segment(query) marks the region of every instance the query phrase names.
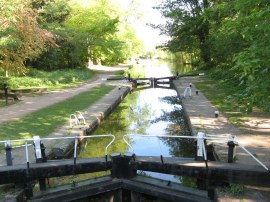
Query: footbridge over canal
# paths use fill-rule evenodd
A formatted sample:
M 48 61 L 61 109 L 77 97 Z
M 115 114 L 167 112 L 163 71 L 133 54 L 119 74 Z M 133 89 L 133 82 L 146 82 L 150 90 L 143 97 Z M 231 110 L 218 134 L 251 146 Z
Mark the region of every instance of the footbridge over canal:
M 115 137 L 110 135 L 65 137 L 70 139 L 74 139 L 74 153 L 72 159 L 60 160 L 47 160 L 44 148 L 41 143 L 48 140 L 45 138 L 41 139 L 37 137 L 25 140 L 15 140 L 1 141 L 6 147 L 7 166 L 0 166 L 0 184 L 23 184 L 26 196 L 35 201 L 50 201 L 54 200 L 63 201 L 72 201 L 100 194 L 107 197 L 116 199 L 114 201 L 124 201 L 122 190 L 130 190 L 130 201 L 140 201 L 142 194 L 153 196 L 168 201 L 212 201 L 215 197 L 215 193 L 214 188 L 221 183 L 239 183 L 243 184 L 270 187 L 270 175 L 268 167 L 250 154 L 259 165 L 244 165 L 232 162 L 228 163 L 226 162 L 208 161 L 207 154 L 206 141 L 219 141 L 228 144 L 228 155 L 230 160 L 234 155 L 235 147 L 239 146 L 249 154 L 247 150 L 232 137 L 224 138 L 218 138 L 200 133 L 196 136 L 147 136 L 147 138 L 171 138 L 191 139 L 196 142 L 196 153 L 195 158 L 163 157 L 162 152 L 160 156 L 138 156 L 132 152 L 123 154 L 117 153 L 108 155 L 108 148 L 113 144 Z M 208 182 L 208 187 L 206 191 L 196 190 L 172 183 L 169 181 L 161 181 L 137 175 L 137 170 L 192 177 L 197 178 L 199 183 L 203 181 Z M 105 148 L 105 153 L 104 158 L 93 158 L 81 159 L 77 157 L 77 146 L 80 140 L 88 138 L 99 138 L 106 137 L 111 138 L 110 142 Z M 110 176 L 74 183 L 70 185 L 59 188 L 46 190 L 46 180 L 53 177 L 70 176 L 81 174 L 97 172 L 99 171 L 110 171 Z M 21 164 L 13 165 L 11 149 L 14 142 L 21 142 L 25 141 L 25 164 Z M 29 142 L 34 142 L 36 161 L 32 163 L 29 159 Z M 39 186 L 42 192 L 33 195 L 33 182 L 39 181 Z M 135 136 L 141 138 L 146 138 L 144 135 L 124 135 L 123 140 L 131 147 L 128 141 L 130 137 Z

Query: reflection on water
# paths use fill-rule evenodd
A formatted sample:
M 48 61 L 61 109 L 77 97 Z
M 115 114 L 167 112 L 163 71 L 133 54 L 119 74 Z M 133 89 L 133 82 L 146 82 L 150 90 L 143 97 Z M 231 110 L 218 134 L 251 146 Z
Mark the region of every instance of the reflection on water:
M 158 156 L 162 155 L 165 157 L 173 156 L 182 157 L 192 157 L 193 153 L 193 145 L 191 141 L 186 139 L 142 137 L 134 137 L 129 139 L 130 142 L 134 150 L 133 150 L 126 145 L 122 139 L 123 135 L 129 134 L 158 135 L 190 135 L 190 132 L 184 119 L 181 105 L 175 90 L 167 89 L 150 88 L 142 91 L 136 91 L 126 97 L 125 99 L 109 117 L 99 128 L 93 135 L 108 134 L 112 134 L 116 136 L 116 140 L 113 145 L 109 148 L 109 153 L 119 152 L 123 153 L 128 151 L 133 152 L 137 155 L 152 156 Z M 147 65 L 141 66 L 146 77 L 163 77 L 172 75 L 171 71 L 167 63 L 158 63 L 156 62 L 153 64 L 148 61 Z M 83 157 L 91 157 L 104 156 L 104 149 L 109 140 L 107 139 L 102 140 L 90 140 L 86 149 L 81 155 Z M 149 175 L 177 182 L 182 182 L 185 180 L 181 177 L 178 177 L 166 175 L 156 174 L 148 172 L 143 172 L 144 175 Z

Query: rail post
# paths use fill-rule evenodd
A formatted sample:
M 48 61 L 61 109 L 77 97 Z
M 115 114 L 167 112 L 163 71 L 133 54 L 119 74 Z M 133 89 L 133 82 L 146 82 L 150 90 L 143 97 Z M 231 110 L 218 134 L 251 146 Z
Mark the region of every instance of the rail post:
M 156 87 L 156 79 L 155 78 L 151 78 L 151 87 L 154 88 Z
M 45 145 L 42 143 L 40 144 L 41 150 L 42 162 L 47 162 L 47 161 L 46 150 L 45 152 L 46 148 Z
M 176 79 L 179 79 L 179 72 L 176 72 Z
M 230 136 L 227 144 L 228 146 L 228 163 L 233 163 L 235 161 L 236 151 L 236 145 L 234 139 L 235 141 L 235 137 L 234 136 Z
M 8 86 L 5 82 L 3 89 L 4 89 L 4 93 L 6 102 L 6 106 L 8 103 Z
M 31 181 L 29 180 L 30 176 L 30 169 L 29 171 L 30 167 L 29 157 L 28 150 L 28 144 L 26 139 L 25 144 L 26 160 L 27 164 L 26 177 L 26 184 L 24 190 L 26 198 L 29 199 L 32 197 L 33 197 L 33 187 Z
M 12 147 L 10 141 L 7 141 L 5 144 L 6 158 L 7 167 L 8 166 L 12 166 L 13 164 L 12 159 L 13 161 L 12 154 Z
M 137 174 L 137 170 L 132 169 L 130 165 L 130 163 L 134 158 L 134 154 L 129 153 L 125 153 L 122 157 L 120 153 L 114 153 L 116 154 L 111 154 L 110 156 L 112 160 L 112 166 L 111 173 L 111 177 L 116 178 L 125 178 L 129 179 L 135 177 Z
M 46 162 L 45 148 L 44 144 L 42 144 L 39 136 L 35 136 L 33 137 L 35 153 L 36 159 L 36 163 L 39 163 Z M 46 180 L 45 178 L 41 178 L 37 180 L 39 181 L 39 187 L 41 191 L 45 191 L 47 189 Z
M 37 164 L 38 163 L 42 162 L 41 147 L 41 143 L 40 138 L 39 136 L 35 136 L 33 137 L 34 145 L 36 160 Z
M 203 156 L 204 158 L 204 153 L 203 148 L 204 148 L 203 146 L 204 142 L 204 138 L 205 134 L 202 132 L 198 132 L 197 137 L 197 150 L 196 155 L 197 153 L 196 158 L 196 160 L 201 161 L 205 160 L 204 159 Z
M 217 201 L 216 200 L 216 192 L 215 187 L 218 187 L 214 184 L 216 183 L 212 180 L 208 180 L 208 186 L 207 193 L 208 191 L 208 196 L 210 199 L 211 200 Z

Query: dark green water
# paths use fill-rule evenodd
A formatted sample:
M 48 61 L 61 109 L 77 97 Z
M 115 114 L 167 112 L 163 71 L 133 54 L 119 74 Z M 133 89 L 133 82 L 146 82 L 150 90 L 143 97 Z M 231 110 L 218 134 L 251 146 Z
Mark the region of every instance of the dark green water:
M 133 152 L 137 155 L 152 156 L 158 156 L 162 155 L 165 157 L 171 156 L 184 157 L 193 157 L 193 149 L 192 140 L 171 138 L 143 137 L 133 137 L 128 139 L 133 148 L 134 149 L 129 148 L 127 144 L 123 140 L 123 135 L 186 135 L 190 135 L 190 132 L 184 119 L 181 105 L 175 90 L 171 89 L 150 88 L 145 90 L 136 91 L 128 95 L 125 99 L 115 110 L 103 124 L 97 129 L 93 135 L 111 134 L 115 135 L 116 139 L 112 146 L 109 149 L 109 153 L 122 152 Z M 146 77 L 163 77 L 175 75 L 175 72 L 183 73 L 183 69 L 179 68 L 179 71 L 172 63 L 164 62 L 159 62 L 147 61 L 143 64 L 139 64 L 140 71 L 143 71 Z M 104 139 L 88 140 L 87 146 L 81 156 L 82 157 L 101 157 L 105 155 L 104 150 L 110 139 L 102 138 Z M 169 175 L 164 175 L 155 173 L 145 172 L 143 174 L 176 182 L 183 182 L 183 178 Z

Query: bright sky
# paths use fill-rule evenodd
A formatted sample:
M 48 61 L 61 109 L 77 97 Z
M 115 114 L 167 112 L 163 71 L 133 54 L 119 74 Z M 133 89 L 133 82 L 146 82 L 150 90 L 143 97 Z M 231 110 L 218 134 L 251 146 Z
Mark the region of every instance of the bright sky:
M 151 28 L 151 27 L 146 25 L 146 23 L 159 24 L 165 23 L 165 21 L 161 16 L 160 12 L 157 10 L 152 8 L 153 6 L 157 6 L 158 5 L 160 1 L 158 0 L 140 0 L 142 3 L 142 12 L 144 12 L 145 23 L 140 23 L 139 21 L 136 27 L 139 28 L 139 36 L 142 37 L 147 48 L 154 48 L 156 45 L 161 44 L 167 40 L 168 40 L 168 37 L 159 35 L 159 30 Z
M 129 9 L 135 10 L 139 13 L 137 17 L 130 19 L 130 21 L 135 27 L 137 31 L 138 35 L 143 41 L 147 49 L 151 49 L 155 48 L 156 45 L 161 44 L 169 39 L 165 36 L 160 36 L 159 31 L 159 30 L 154 29 L 147 25 L 148 24 L 160 24 L 165 23 L 165 19 L 162 18 L 160 13 L 158 10 L 151 8 L 154 6 L 158 6 L 161 1 L 159 0 L 118 0 L 119 3 L 123 6 Z
M 164 42 L 168 40 L 168 37 L 159 35 L 159 30 L 153 29 L 149 26 L 146 24 L 160 24 L 165 23 L 165 21 L 161 16 L 160 12 L 158 10 L 151 8 L 154 6 L 158 6 L 161 2 L 161 0 L 112 0 L 115 1 L 120 6 L 122 10 L 128 12 L 129 10 L 132 15 L 133 13 L 133 17 L 129 17 L 128 22 L 134 25 L 138 35 L 141 39 L 148 50 L 154 49 L 156 45 L 162 44 Z M 87 5 L 91 4 L 91 1 L 87 0 L 75 0 L 78 2 L 82 5 Z

